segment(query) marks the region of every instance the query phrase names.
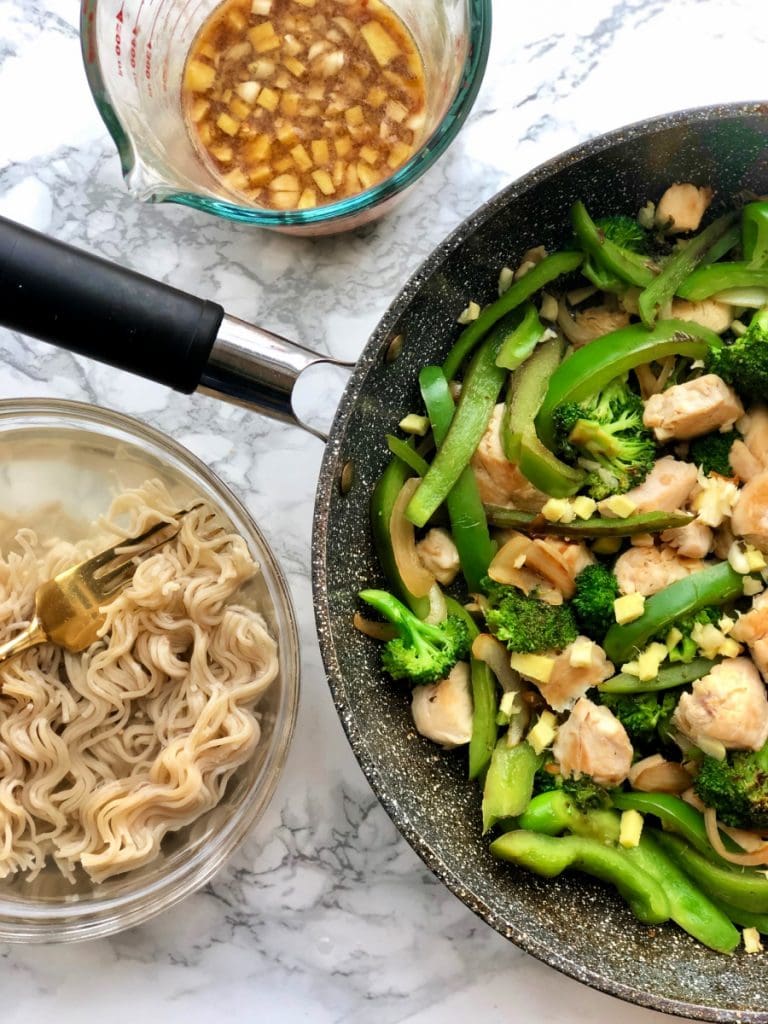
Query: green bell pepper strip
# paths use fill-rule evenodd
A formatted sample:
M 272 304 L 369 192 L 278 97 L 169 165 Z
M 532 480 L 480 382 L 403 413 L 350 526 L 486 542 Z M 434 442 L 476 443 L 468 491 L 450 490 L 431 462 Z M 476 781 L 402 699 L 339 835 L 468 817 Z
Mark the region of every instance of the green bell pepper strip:
M 417 475 L 423 477 L 428 470 L 429 464 L 422 456 L 418 454 L 412 446 L 402 439 L 388 433 L 386 436 L 387 445 L 391 453 L 403 462 Z
M 489 763 L 496 743 L 498 731 L 497 722 L 498 704 L 496 680 L 488 665 L 474 657 L 470 657 L 471 684 L 473 704 L 472 731 L 468 755 L 468 778 L 473 779 L 482 775 Z M 479 633 L 477 625 L 467 610 L 456 599 L 445 597 L 448 614 L 457 616 L 466 623 L 471 643 Z
M 638 534 L 655 533 L 670 529 L 683 527 L 693 521 L 694 515 L 683 513 L 645 512 L 623 518 L 593 517 L 586 519 L 577 519 L 569 523 L 552 523 L 539 514 L 529 513 L 494 505 L 485 505 L 485 512 L 488 520 L 494 527 L 514 529 L 526 534 L 537 535 L 551 535 L 575 538 L 629 537 Z
M 768 935 L 768 914 L 764 914 L 756 913 L 736 907 L 730 905 L 723 901 L 713 899 L 712 902 L 735 924 L 742 928 L 754 928 L 763 935 Z
M 701 267 L 688 276 L 678 289 L 679 296 L 690 301 L 700 301 L 723 292 L 736 289 L 768 288 L 768 266 L 754 268 L 744 262 L 723 262 Z
M 494 339 L 489 339 L 478 350 L 468 368 L 457 407 L 447 434 L 438 450 L 429 470 L 412 497 L 406 509 L 406 517 L 418 527 L 423 527 L 444 501 L 469 463 L 487 427 L 506 377 L 506 371 L 495 364 L 497 349 Z
M 577 201 L 571 209 L 571 218 L 574 231 L 579 242 L 587 255 L 612 278 L 617 278 L 629 285 L 645 288 L 654 280 L 654 273 L 649 264 L 649 258 L 621 247 L 606 237 L 604 233 L 589 215 L 582 201 Z
M 563 353 L 563 345 L 560 339 L 553 339 L 538 347 L 534 354 L 510 377 L 506 398 L 501 434 L 502 447 L 507 458 L 514 463 L 518 463 L 522 436 L 531 429 L 534 418 L 546 393 L 550 378 L 560 364 Z
M 643 291 L 638 298 L 638 306 L 642 321 L 649 327 L 653 325 L 662 306 L 671 301 L 682 283 L 694 272 L 713 245 L 722 239 L 734 225 L 737 219 L 737 213 L 731 212 L 720 217 L 695 236 L 682 248 L 677 250 L 668 258 L 659 274 Z
M 743 258 L 749 267 L 754 269 L 765 266 L 768 261 L 768 201 L 758 201 L 744 205 L 742 210 L 741 221 L 741 237 Z
M 552 790 L 533 797 L 525 811 L 520 816 L 517 823 L 519 828 L 547 835 L 554 836 L 567 832 L 608 843 L 618 842 L 620 831 L 620 819 L 613 810 L 596 809 L 586 812 L 579 810 L 572 798 L 562 790 Z
M 548 255 L 522 277 L 513 283 L 509 289 L 497 300 L 485 308 L 477 319 L 467 326 L 449 352 L 443 365 L 443 370 L 448 380 L 452 380 L 457 374 L 464 361 L 491 328 L 506 314 L 521 305 L 535 293 L 559 277 L 578 269 L 584 258 L 581 252 L 558 252 Z
M 477 592 L 495 552 L 495 547 L 491 539 L 483 506 L 474 473 L 468 465 L 463 471 L 445 499 L 446 506 L 450 520 L 452 537 L 457 548 L 461 567 L 469 592 Z M 439 450 L 447 437 L 455 412 L 455 405 L 446 379 L 440 367 L 424 367 L 419 376 L 419 383 L 424 404 L 431 423 L 436 446 Z
M 615 624 L 609 629 L 603 644 L 606 655 L 616 664 L 621 664 L 631 659 L 652 637 L 662 633 L 678 619 L 694 613 L 707 606 L 718 606 L 743 595 L 744 576 L 734 571 L 726 561 L 705 568 L 674 582 L 646 600 L 643 615 L 631 623 L 624 625 Z
M 500 341 L 496 364 L 510 371 L 516 370 L 533 352 L 544 334 L 546 329 L 540 320 L 536 307 L 531 303 L 527 303 L 522 309 L 522 317 L 516 316 L 517 323 L 510 329 L 514 321 L 510 320 L 504 331 L 503 335 L 499 332 Z M 506 319 L 499 324 L 499 329 L 505 323 Z
M 482 803 L 483 834 L 487 833 L 498 822 L 505 819 L 518 817 L 527 807 L 531 799 L 535 772 L 543 760 L 526 741 L 511 748 L 503 738 L 495 745 L 485 779 Z
M 680 836 L 710 862 L 731 871 L 734 867 L 718 855 L 709 842 L 703 816 L 698 810 L 678 797 L 669 794 L 631 791 L 611 793 L 612 804 L 619 810 L 635 810 L 645 815 L 651 815 L 658 818 L 666 832 L 672 832 Z M 725 835 L 721 835 L 727 848 L 737 851 L 738 847 Z
M 529 429 L 522 435 L 520 443 L 519 468 L 528 481 L 545 494 L 557 498 L 565 498 L 576 494 L 584 483 L 584 475 L 581 471 L 568 466 L 553 454 L 541 441 L 533 429 Z
M 545 877 L 556 877 L 569 868 L 580 870 L 609 883 L 616 887 L 638 919 L 647 924 L 659 924 L 670 918 L 670 906 L 662 885 L 651 875 L 628 859 L 625 851 L 606 845 L 601 841 L 580 836 L 553 837 L 522 830 L 517 830 L 503 835 L 491 843 L 490 849 L 494 856 L 520 866 Z
M 398 458 L 393 458 L 376 484 L 371 499 L 371 522 L 374 545 L 382 571 L 392 591 L 406 603 L 418 617 L 425 618 L 429 613 L 430 604 L 428 598 L 416 597 L 407 590 L 398 571 L 392 546 L 390 523 L 393 507 L 406 480 L 412 475 L 410 467 Z
M 703 266 L 715 263 L 737 246 L 741 240 L 741 226 L 737 223 L 731 226 L 707 251 L 700 262 L 700 266 Z
M 735 870 L 718 866 L 712 863 L 677 836 L 652 829 L 654 838 L 685 873 L 697 883 L 711 898 L 722 901 L 734 907 L 756 913 L 768 913 L 768 879 L 764 873 L 750 869 Z
M 704 359 L 711 350 L 723 345 L 718 335 L 701 325 L 679 320 L 662 320 L 652 330 L 638 324 L 622 328 L 599 338 L 575 352 L 554 371 L 535 422 L 538 436 L 548 448 L 553 448 L 555 443 L 554 410 L 564 402 L 577 402 L 595 393 L 616 378 L 639 366 L 674 355 L 683 356 L 693 359 Z
M 620 673 L 599 685 L 600 692 L 616 694 L 635 694 L 664 691 L 686 685 L 708 674 L 717 662 L 702 658 L 697 658 L 686 664 L 680 663 L 662 668 L 654 679 L 642 681 L 637 677 L 626 673 Z

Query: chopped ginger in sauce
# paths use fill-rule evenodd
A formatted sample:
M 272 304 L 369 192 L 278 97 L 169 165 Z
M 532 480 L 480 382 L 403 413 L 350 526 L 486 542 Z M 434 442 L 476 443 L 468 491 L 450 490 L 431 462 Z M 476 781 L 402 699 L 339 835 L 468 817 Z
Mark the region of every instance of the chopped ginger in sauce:
M 197 36 L 186 62 L 182 88 L 183 109 L 192 135 L 212 172 L 242 201 L 277 210 L 306 209 L 352 196 L 378 184 L 408 160 L 421 142 L 426 117 L 423 63 L 411 35 L 393 11 L 379 0 L 227 0 L 213 11 Z

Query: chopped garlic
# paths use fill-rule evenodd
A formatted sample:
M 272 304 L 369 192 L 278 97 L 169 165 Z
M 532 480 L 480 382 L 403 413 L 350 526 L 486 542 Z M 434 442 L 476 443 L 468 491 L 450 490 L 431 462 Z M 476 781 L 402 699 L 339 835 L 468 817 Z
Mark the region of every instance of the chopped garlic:
M 763 553 L 751 545 L 747 544 L 745 549 L 745 553 L 749 566 L 749 572 L 760 572 L 768 566 Z
M 672 650 L 683 638 L 682 632 L 676 627 L 672 627 L 667 634 L 665 642 L 668 650 Z
M 719 656 L 726 658 L 734 658 L 739 656 L 742 652 L 742 645 L 738 643 L 735 639 L 729 637 L 722 643 L 717 652 Z
M 637 215 L 637 221 L 640 226 L 647 230 L 653 229 L 655 222 L 655 204 L 649 200 L 639 211 Z
M 718 622 L 718 627 L 724 635 L 728 635 L 736 623 L 736 620 L 727 615 L 723 615 Z
M 614 613 L 617 624 L 624 625 L 634 621 L 641 617 L 644 613 L 645 597 L 639 593 L 633 593 L 617 598 L 614 602 Z
M 712 658 L 716 656 L 720 648 L 725 643 L 726 638 L 722 632 L 711 623 L 695 623 L 691 633 L 691 638 L 697 645 L 701 653 L 707 658 Z
M 764 585 L 761 581 L 750 576 L 745 576 L 743 582 L 743 592 L 745 596 L 754 596 L 760 593 L 764 590 Z
M 732 480 L 716 475 L 707 476 L 700 469 L 698 477 L 698 482 L 700 489 L 692 501 L 693 510 L 698 513 L 698 519 L 702 524 L 712 527 L 719 527 L 726 517 L 730 517 L 739 495 L 739 490 L 737 486 Z
M 547 683 L 551 676 L 554 664 L 554 659 L 543 655 L 514 653 L 510 660 L 511 667 L 523 676 L 536 682 Z
M 554 322 L 557 318 L 559 310 L 557 299 L 549 293 L 542 293 L 540 308 L 540 318 L 547 321 Z
M 639 666 L 637 660 L 624 663 L 621 667 L 622 673 L 636 677 L 639 677 Z
M 734 541 L 730 546 L 728 553 L 728 561 L 732 569 L 736 572 L 745 575 L 749 573 L 749 564 L 745 553 L 739 541 Z
M 638 676 L 641 681 L 649 681 L 657 677 L 661 663 L 667 658 L 668 652 L 666 646 L 660 643 L 652 643 L 641 652 L 637 659 L 638 671 Z
M 557 726 L 554 714 L 550 711 L 546 710 L 541 715 L 536 723 L 529 732 L 527 737 L 527 741 L 534 750 L 538 756 L 547 748 L 551 746 L 557 734 Z
M 726 759 L 726 749 L 723 743 L 720 741 L 701 736 L 698 736 L 695 741 L 696 746 L 705 754 L 717 760 L 722 761 Z
M 464 325 L 468 324 L 478 319 L 480 315 L 481 309 L 480 305 L 474 301 L 470 301 L 467 307 L 462 312 L 457 319 L 457 323 Z
M 423 437 L 427 434 L 430 428 L 430 421 L 428 417 L 415 414 L 409 414 L 400 421 L 399 428 L 409 434 L 414 434 Z
M 763 951 L 763 947 L 759 932 L 755 927 L 742 929 L 742 934 L 745 952 L 749 954 L 759 953 Z
M 513 691 L 507 691 L 502 696 L 499 705 L 499 710 L 508 717 L 511 717 L 519 708 L 517 702 L 518 694 Z
M 620 821 L 620 826 L 619 845 L 623 848 L 628 849 L 636 847 L 639 845 L 644 823 L 643 816 L 636 810 L 632 809 L 623 812 Z
M 594 647 L 593 641 L 585 637 L 579 637 L 571 646 L 569 657 L 570 666 L 576 668 L 586 668 L 591 667 L 592 663 Z
M 581 519 L 589 519 L 595 514 L 597 507 L 597 502 L 593 499 L 584 495 L 582 495 L 575 498 L 572 503 L 573 509 L 577 517 Z
M 514 278 L 514 271 L 510 268 L 506 266 L 501 269 L 499 276 L 498 289 L 499 296 L 503 295 L 509 288 L 513 282 Z
M 625 495 L 613 495 L 599 502 L 598 507 L 602 514 L 618 518 L 626 518 L 632 515 L 636 511 L 637 505 Z
M 570 523 L 575 519 L 576 513 L 571 502 L 566 499 L 562 499 L 550 498 L 543 506 L 541 512 L 545 519 L 550 522 L 555 523 Z

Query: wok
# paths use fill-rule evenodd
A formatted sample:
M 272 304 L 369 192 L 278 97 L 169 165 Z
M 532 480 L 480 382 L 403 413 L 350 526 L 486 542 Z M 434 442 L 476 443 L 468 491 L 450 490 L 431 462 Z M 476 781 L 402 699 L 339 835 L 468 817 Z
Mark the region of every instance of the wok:
M 427 864 L 465 904 L 514 943 L 568 975 L 608 993 L 659 1010 L 710 1021 L 768 1021 L 768 998 L 763 957 L 712 954 L 673 926 L 651 929 L 639 925 L 615 893 L 581 875 L 545 881 L 493 860 L 481 835 L 479 791 L 466 780 L 465 760 L 461 753 L 443 755 L 413 732 L 406 694 L 381 677 L 375 644 L 351 627 L 358 589 L 383 582 L 371 545 L 367 511 L 371 490 L 389 457 L 383 436 L 418 403 L 417 370 L 426 363 L 441 361 L 457 332 L 456 317 L 471 298 L 483 303 L 494 299 L 499 267 L 516 262 L 527 247 L 542 243 L 551 249 L 562 241 L 570 204 L 579 197 L 601 214 L 634 210 L 675 180 L 709 183 L 724 196 L 745 189 L 768 192 L 768 106 L 744 104 L 693 110 L 634 125 L 586 143 L 530 173 L 483 206 L 435 251 L 398 296 L 368 343 L 347 386 L 330 432 L 317 493 L 314 525 L 313 574 L 318 636 L 335 704 L 362 769 L 397 827 Z M 225 316 L 220 308 L 65 247 L 6 222 L 0 226 L 0 323 L 189 392 L 199 387 L 292 421 L 291 391 L 303 368 L 324 358 L 260 329 Z

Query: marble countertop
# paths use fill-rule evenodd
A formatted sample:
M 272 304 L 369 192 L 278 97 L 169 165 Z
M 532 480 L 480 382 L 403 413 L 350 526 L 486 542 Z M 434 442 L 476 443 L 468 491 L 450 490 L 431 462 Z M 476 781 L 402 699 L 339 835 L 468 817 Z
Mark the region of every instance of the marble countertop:
M 309 572 L 313 494 L 323 446 L 309 435 L 201 397 L 186 398 L 0 330 L 0 396 L 52 396 L 85 400 L 132 414 L 169 433 L 206 460 L 240 496 L 261 523 L 289 578 L 301 630 L 304 688 L 294 743 L 276 795 L 248 842 L 209 886 L 161 918 L 110 940 L 66 947 L 0 947 L 3 1024 L 158 1021 L 189 1024 L 213 1020 L 450 1024 L 466 1019 L 609 1020 L 619 1013 L 626 1024 L 651 1024 L 662 1017 L 590 991 L 522 954 L 472 915 L 428 873 L 378 805 L 352 756 L 331 704 L 315 639 Z M 768 29 L 761 0 L 541 0 L 527 5 L 496 0 L 493 43 L 487 76 L 473 113 L 457 142 L 395 214 L 374 227 L 342 240 L 298 241 L 226 223 L 177 207 L 143 207 L 125 195 L 113 147 L 91 101 L 81 67 L 74 0 L 0 0 L 0 213 L 222 303 L 228 311 L 342 358 L 354 358 L 404 279 L 445 235 L 489 195 L 543 160 L 592 135 L 653 114 L 705 103 L 762 98 Z

